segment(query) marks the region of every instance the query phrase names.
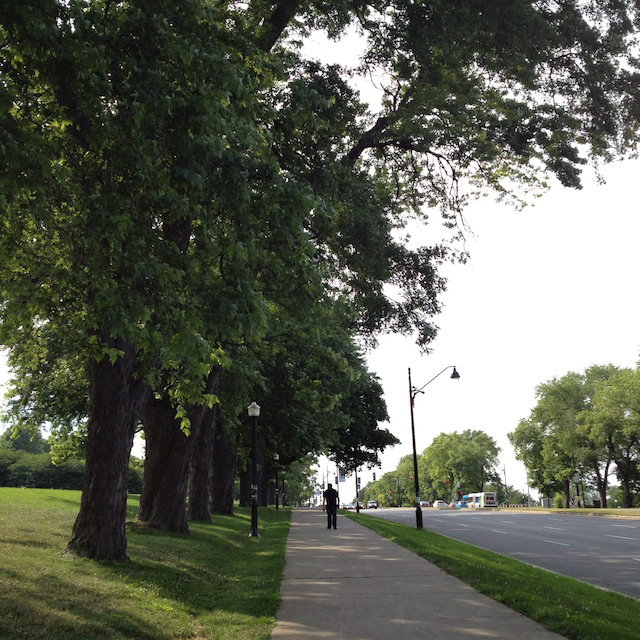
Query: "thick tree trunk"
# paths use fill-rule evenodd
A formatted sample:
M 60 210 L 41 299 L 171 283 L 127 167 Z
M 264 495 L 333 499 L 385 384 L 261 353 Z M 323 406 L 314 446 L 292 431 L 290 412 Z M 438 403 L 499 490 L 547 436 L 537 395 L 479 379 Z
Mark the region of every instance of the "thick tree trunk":
M 154 527 L 185 534 L 188 530 L 186 515 L 186 498 L 189 462 L 189 455 L 194 439 L 183 433 L 178 422 L 175 418 L 175 409 L 167 397 L 159 399 L 151 398 L 144 408 L 142 419 L 145 435 L 145 459 L 143 483 L 137 520 Z
M 211 409 L 204 407 L 200 408 L 199 427 L 197 431 L 190 463 L 188 517 L 193 520 L 211 522 L 211 491 L 213 456 L 213 446 L 216 428 L 220 418 L 220 406 L 216 404 Z M 211 373 L 207 382 L 207 394 L 217 393 L 220 381 L 221 367 L 217 366 Z
M 212 473 L 214 432 L 218 407 L 214 407 L 206 412 L 195 441 L 190 463 L 189 484 L 188 519 L 204 522 L 211 522 L 211 493 L 210 495 Z
M 127 560 L 127 542 L 125 533 L 128 465 L 135 429 L 139 419 L 141 409 L 149 393 L 148 389 L 134 378 L 137 363 L 133 346 L 122 340 L 107 339 L 109 346 L 123 351 L 124 355 L 113 364 L 107 357 L 98 362 L 90 361 L 89 369 L 90 412 L 87 439 L 85 472 L 80 511 L 74 524 L 72 538 L 66 548 L 80 555 L 105 560 Z
M 565 479 L 563 482 L 564 493 L 565 503 L 565 508 L 569 508 L 570 506 L 570 483 L 569 479 Z
M 259 488 L 258 501 L 259 506 L 265 507 L 268 506 L 269 492 L 269 478 L 265 457 L 261 452 L 257 457 L 258 467 L 258 484 Z
M 633 499 L 634 495 L 632 490 L 630 481 L 628 476 L 621 480 L 621 485 L 623 489 L 623 508 L 633 508 Z
M 190 436 L 185 435 L 175 417 L 175 410 L 168 398 L 164 397 L 159 400 L 152 398 L 146 403 L 142 416 L 146 441 L 146 452 L 143 485 L 137 519 L 150 526 L 178 533 L 188 533 L 186 506 L 191 455 L 198 439 L 202 423 L 209 410 L 206 406 L 193 407 L 187 411 L 190 422 Z M 212 393 L 216 387 L 219 377 L 217 371 L 212 371 L 207 382 L 206 393 Z
M 238 455 L 236 447 L 227 434 L 220 416 L 216 425 L 213 449 L 213 466 L 211 480 L 211 509 L 214 514 L 229 515 L 233 514 L 234 488 Z

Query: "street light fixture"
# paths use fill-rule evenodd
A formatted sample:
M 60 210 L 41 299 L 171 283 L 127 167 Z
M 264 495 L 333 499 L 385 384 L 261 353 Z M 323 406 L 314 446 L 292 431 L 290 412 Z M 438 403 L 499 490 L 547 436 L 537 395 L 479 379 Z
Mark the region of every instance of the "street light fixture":
M 417 454 L 416 447 L 414 419 L 414 404 L 415 398 L 419 393 L 423 393 L 423 389 L 443 373 L 449 369 L 453 369 L 450 379 L 459 379 L 460 376 L 455 367 L 451 365 L 446 367 L 424 385 L 417 389 L 412 385 L 411 378 L 411 371 L 409 367 L 408 371 L 410 398 L 410 408 L 412 436 L 414 475 L 414 479 L 416 499 L 416 525 L 417 529 L 423 529 L 423 519 L 422 515 L 418 474 Z
M 278 486 L 278 474 L 279 454 L 275 453 L 273 457 L 275 464 L 275 506 L 276 510 L 279 510 Z
M 260 406 L 254 401 L 249 406 L 247 410 L 252 422 L 252 442 L 251 475 L 251 530 L 250 537 L 259 537 L 258 526 L 258 502 L 257 465 L 257 419 L 260 414 Z

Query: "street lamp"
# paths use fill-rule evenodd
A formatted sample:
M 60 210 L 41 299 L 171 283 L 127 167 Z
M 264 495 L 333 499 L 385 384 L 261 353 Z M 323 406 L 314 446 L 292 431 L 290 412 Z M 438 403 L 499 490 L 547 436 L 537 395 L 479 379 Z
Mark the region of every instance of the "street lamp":
M 275 453 L 273 457 L 275 464 L 275 506 L 276 510 L 279 510 L 278 487 L 278 472 L 279 454 Z
M 451 376 L 452 379 L 459 379 L 460 375 L 457 371 L 455 366 L 447 366 L 424 385 L 417 389 L 412 385 L 411 378 L 411 371 L 409 367 L 408 371 L 410 398 L 410 408 L 412 436 L 413 454 L 414 477 L 416 500 L 416 525 L 417 529 L 422 529 L 423 525 L 418 474 L 418 470 L 416 446 L 414 419 L 414 404 L 415 398 L 419 393 L 423 393 L 423 389 L 443 373 L 449 369 L 453 369 Z
M 249 416 L 252 420 L 252 443 L 251 476 L 251 530 L 250 537 L 259 537 L 258 526 L 258 506 L 257 461 L 257 419 L 260 414 L 260 407 L 255 401 L 247 408 Z

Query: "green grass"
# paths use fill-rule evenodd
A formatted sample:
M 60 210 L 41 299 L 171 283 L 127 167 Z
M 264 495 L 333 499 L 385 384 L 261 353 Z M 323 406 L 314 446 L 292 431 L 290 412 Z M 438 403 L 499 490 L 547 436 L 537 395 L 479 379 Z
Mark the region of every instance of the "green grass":
M 42 638 L 49 640 L 123 639 L 171 640 L 185 638 L 200 640 L 266 640 L 270 638 L 280 600 L 280 588 L 290 516 L 290 510 L 259 509 L 260 539 L 250 538 L 250 510 L 237 509 L 235 516 L 215 517 L 212 524 L 190 523 L 190 534 L 185 536 L 128 528 L 128 551 L 131 561 L 127 563 L 95 562 L 63 552 L 79 509 L 80 492 L 74 491 L 0 488 L 0 637 L 15 640 Z M 129 496 L 128 519 L 133 520 L 138 507 L 138 496 Z
M 551 630 L 572 640 L 637 640 L 640 636 L 640 601 L 626 596 L 602 590 L 577 580 L 532 567 L 522 562 L 423 530 L 374 517 L 347 513 L 348 517 L 417 554 L 467 583 L 477 590 L 534 620 Z

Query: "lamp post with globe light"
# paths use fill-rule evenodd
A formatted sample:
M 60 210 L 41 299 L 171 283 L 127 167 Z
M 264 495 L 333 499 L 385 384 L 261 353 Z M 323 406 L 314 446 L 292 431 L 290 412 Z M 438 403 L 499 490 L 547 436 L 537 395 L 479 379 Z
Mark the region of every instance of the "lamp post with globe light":
M 248 414 L 252 421 L 252 445 L 251 468 L 251 530 L 250 537 L 259 537 L 258 526 L 258 495 L 257 472 L 257 419 L 260 414 L 260 407 L 254 400 L 248 408 Z

